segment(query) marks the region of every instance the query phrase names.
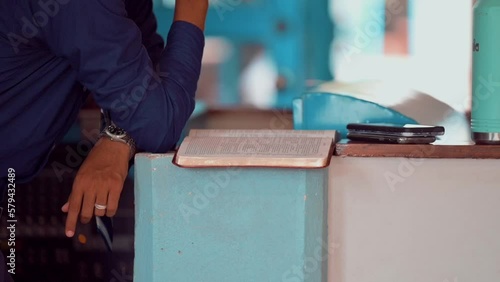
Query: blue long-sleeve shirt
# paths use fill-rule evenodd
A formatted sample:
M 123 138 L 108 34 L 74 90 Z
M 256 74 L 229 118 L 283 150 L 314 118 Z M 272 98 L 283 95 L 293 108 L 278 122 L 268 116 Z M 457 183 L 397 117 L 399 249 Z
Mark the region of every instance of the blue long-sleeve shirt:
M 60 142 L 76 119 L 89 91 L 99 106 L 110 112 L 112 120 L 131 135 L 140 149 L 149 152 L 165 152 L 173 148 L 180 137 L 181 132 L 194 108 L 194 98 L 200 72 L 204 41 L 203 32 L 191 23 L 177 21 L 172 24 L 165 49 L 163 40 L 156 32 L 156 20 L 152 12 L 152 0 L 1 0 L 0 5 L 0 178 L 6 178 L 9 166 L 16 170 L 16 181 L 23 182 L 31 179 L 43 168 L 54 145 Z

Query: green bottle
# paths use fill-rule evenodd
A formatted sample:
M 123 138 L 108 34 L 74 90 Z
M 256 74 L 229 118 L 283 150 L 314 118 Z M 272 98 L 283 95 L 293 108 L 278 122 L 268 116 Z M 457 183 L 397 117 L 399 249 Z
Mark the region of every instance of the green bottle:
M 473 23 L 473 41 L 472 45 L 473 57 L 472 74 L 473 78 L 472 83 L 472 97 L 471 126 L 472 138 L 476 144 L 500 144 L 500 0 L 478 0 L 474 6 Z

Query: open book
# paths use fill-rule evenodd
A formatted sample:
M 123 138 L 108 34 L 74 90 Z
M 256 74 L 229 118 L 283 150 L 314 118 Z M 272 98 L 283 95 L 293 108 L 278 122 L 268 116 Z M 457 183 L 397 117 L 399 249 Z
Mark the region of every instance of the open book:
M 339 139 L 337 132 L 332 130 L 317 131 L 301 130 L 191 130 L 188 136 L 184 139 L 176 153 L 173 162 L 180 167 L 192 168 L 209 167 L 229 167 L 233 166 L 246 167 L 274 167 L 297 168 L 320 168 L 328 166 L 333 153 L 334 145 Z

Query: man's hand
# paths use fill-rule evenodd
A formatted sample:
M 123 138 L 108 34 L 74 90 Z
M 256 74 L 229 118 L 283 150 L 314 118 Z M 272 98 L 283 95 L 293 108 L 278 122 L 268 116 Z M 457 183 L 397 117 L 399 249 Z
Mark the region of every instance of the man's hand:
M 96 144 L 80 168 L 75 178 L 72 190 L 67 203 L 62 207 L 62 211 L 68 213 L 65 232 L 68 237 L 72 237 L 75 233 L 75 229 L 79 215 L 82 223 L 86 224 L 92 219 L 93 215 L 100 216 L 114 216 L 118 207 L 119 200 L 125 179 L 128 173 L 128 165 L 130 153 L 130 149 L 128 145 L 123 143 L 112 141 L 102 137 Z M 106 206 L 106 209 L 99 209 L 95 208 L 95 204 Z
M 189 22 L 195 25 L 204 31 L 206 18 L 209 4 L 209 0 L 176 0 L 175 9 L 174 21 L 184 21 Z

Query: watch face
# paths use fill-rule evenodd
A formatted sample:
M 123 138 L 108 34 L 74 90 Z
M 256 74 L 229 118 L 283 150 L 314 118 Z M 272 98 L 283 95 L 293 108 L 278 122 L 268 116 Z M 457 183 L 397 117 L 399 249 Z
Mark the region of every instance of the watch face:
M 115 126 L 108 126 L 107 131 L 109 136 L 110 134 L 113 137 L 120 138 L 124 138 L 126 136 L 126 132 L 123 130 Z

